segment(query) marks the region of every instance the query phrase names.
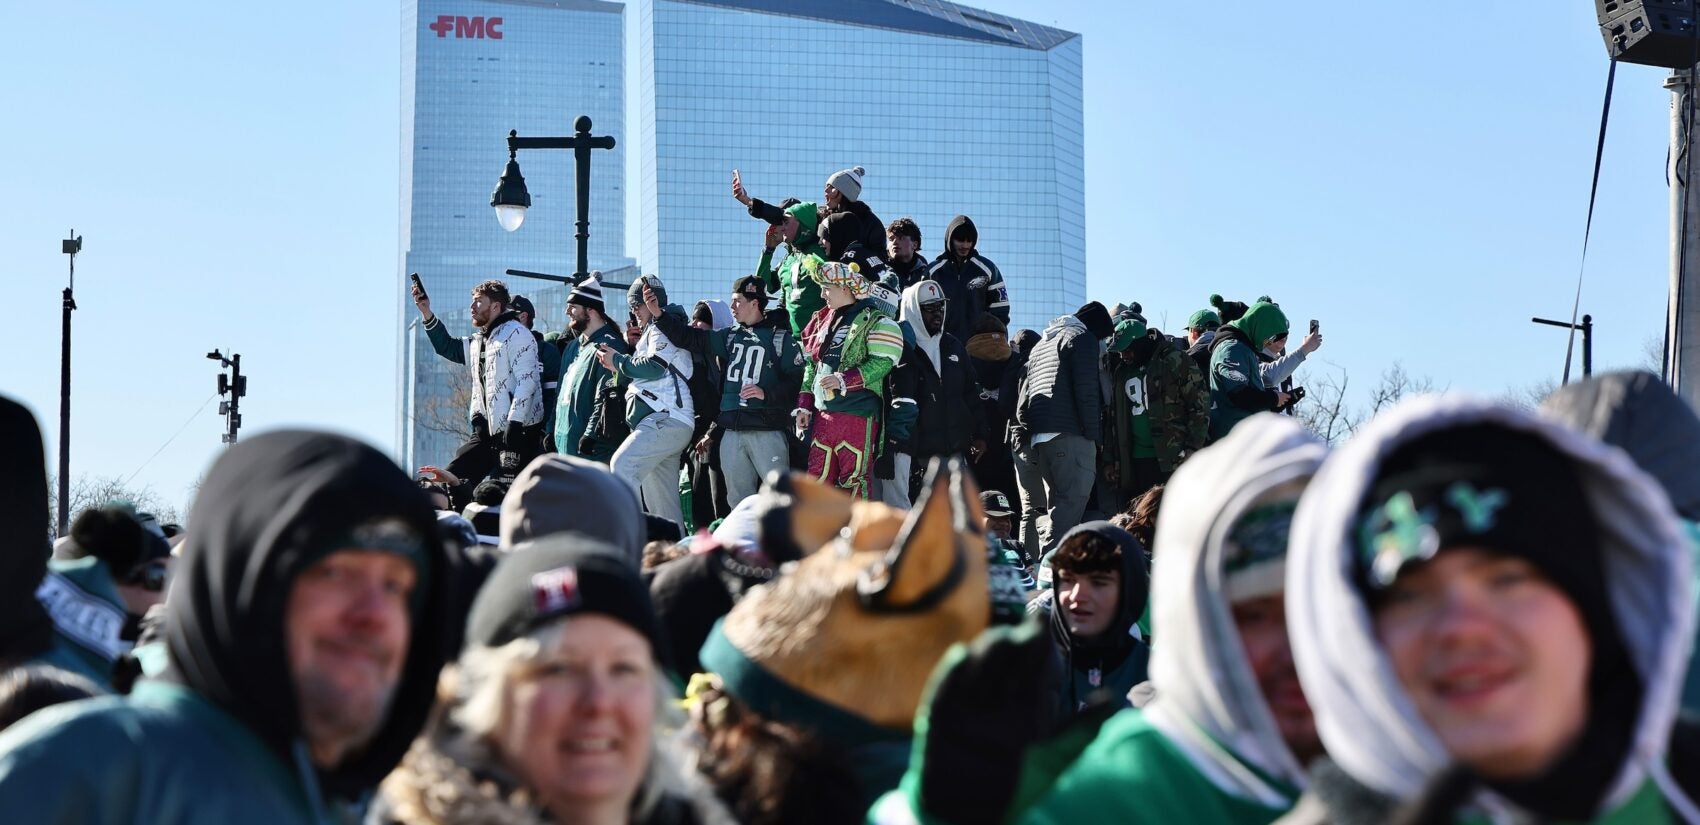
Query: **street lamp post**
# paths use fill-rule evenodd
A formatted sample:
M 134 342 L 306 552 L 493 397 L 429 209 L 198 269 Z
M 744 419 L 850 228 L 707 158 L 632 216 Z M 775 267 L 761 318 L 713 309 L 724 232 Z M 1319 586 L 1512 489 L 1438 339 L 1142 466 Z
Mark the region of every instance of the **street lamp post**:
M 1583 378 L 1591 377 L 1592 368 L 1592 348 L 1591 343 L 1593 327 L 1591 315 L 1583 315 L 1580 324 L 1575 324 L 1565 321 L 1537 318 L 1530 319 L 1535 323 L 1553 326 L 1581 332 L 1582 336 Z M 1561 383 L 1567 385 L 1569 377 L 1569 357 L 1567 354 L 1565 370 Z
M 74 297 L 74 263 L 76 254 L 81 251 L 82 239 L 73 229 L 62 243 L 62 252 L 68 255 L 69 269 L 69 280 L 62 297 L 62 344 L 60 426 L 57 503 L 57 535 L 64 536 L 68 531 L 70 428 L 71 335 L 72 329 L 72 313 L 76 308 Z
M 591 136 L 592 121 L 589 117 L 581 116 L 575 120 L 575 134 L 571 137 L 520 137 L 512 130 L 507 139 L 510 158 L 492 195 L 491 206 L 495 208 L 499 222 L 506 231 L 515 231 L 523 224 L 525 212 L 532 202 L 517 163 L 517 149 L 570 149 L 574 151 L 576 164 L 577 246 L 577 266 L 573 282 L 582 281 L 588 274 L 588 222 L 590 170 L 590 156 L 593 149 L 613 149 L 617 143 L 613 136 Z

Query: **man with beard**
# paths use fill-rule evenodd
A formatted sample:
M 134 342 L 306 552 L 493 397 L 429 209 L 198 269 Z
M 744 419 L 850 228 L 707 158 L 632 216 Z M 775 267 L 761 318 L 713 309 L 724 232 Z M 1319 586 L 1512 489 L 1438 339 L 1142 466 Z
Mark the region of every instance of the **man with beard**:
M 37 713 L 0 734 L 0 809 L 14 822 L 320 823 L 357 820 L 364 799 L 401 758 L 429 712 L 445 650 L 451 574 L 425 495 L 381 453 L 353 439 L 321 433 L 280 431 L 245 440 L 225 452 L 209 471 L 194 509 L 195 540 L 188 542 L 166 619 L 167 670 L 157 678 L 144 679 L 130 695 L 60 705 Z
M 521 324 L 531 332 L 538 346 L 538 358 L 541 370 L 540 382 L 543 411 L 541 442 L 545 447 L 553 442 L 554 417 L 550 412 L 556 408 L 562 364 L 560 350 L 535 329 L 536 310 L 532 302 L 524 296 L 514 295 L 513 307 Z
M 932 281 L 922 281 L 903 291 L 900 321 L 911 328 L 915 336 L 914 354 L 899 367 L 899 396 L 913 399 L 918 412 L 906 450 L 911 457 L 910 466 L 925 469 L 933 456 L 948 457 L 961 454 L 977 459 L 985 448 L 979 411 L 979 392 L 964 345 L 944 328 L 950 308 L 941 287 Z M 909 484 L 910 501 L 918 491 L 920 477 L 898 478 L 896 482 Z
M 1113 454 L 1104 456 L 1106 480 L 1116 487 L 1118 507 L 1168 479 L 1186 458 L 1206 445 L 1209 422 L 1209 393 L 1204 377 L 1185 354 L 1170 345 L 1160 331 L 1148 329 L 1143 319 L 1135 318 L 1118 322 L 1110 347 L 1109 365 L 1112 411 L 1104 444 L 1114 446 Z
M 593 421 L 622 418 L 624 412 L 608 410 L 605 390 L 616 380 L 614 374 L 600 364 L 596 356 L 599 347 L 605 345 L 616 352 L 629 352 L 617 324 L 612 323 L 606 313 L 602 284 L 596 272 L 574 287 L 567 301 L 569 328 L 573 338 L 563 355 L 562 389 L 555 414 L 555 448 L 557 452 L 604 463 L 609 462 L 624 436 L 621 431 L 618 438 L 607 437 L 606 428 L 591 427 Z
M 539 343 L 518 318 L 506 286 L 498 280 L 486 280 L 473 288 L 469 313 L 478 333 L 460 338 L 453 337 L 432 312 L 429 299 L 418 285 L 411 288 L 415 304 L 424 320 L 423 326 L 433 347 L 441 357 L 470 367 L 472 385 L 470 404 L 471 435 L 446 468 L 454 476 L 474 485 L 498 466 L 512 475 L 540 452 L 543 411 Z

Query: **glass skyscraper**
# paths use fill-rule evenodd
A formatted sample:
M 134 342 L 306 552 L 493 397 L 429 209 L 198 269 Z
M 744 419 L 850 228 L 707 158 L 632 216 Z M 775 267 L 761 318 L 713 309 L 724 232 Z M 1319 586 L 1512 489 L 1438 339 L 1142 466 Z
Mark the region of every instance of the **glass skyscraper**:
M 942 251 L 944 228 L 956 213 L 968 214 L 979 228 L 979 250 L 998 265 L 1009 287 L 1015 326 L 1035 328 L 1085 302 L 1081 36 L 939 0 L 639 0 L 639 39 L 640 265 L 645 273 L 658 273 L 679 298 L 725 297 L 734 278 L 752 271 L 761 252 L 764 223 L 751 219 L 729 193 L 732 169 L 738 169 L 751 195 L 775 204 L 789 196 L 818 202 L 828 174 L 857 165 L 866 169 L 861 198 L 885 221 L 911 216 L 923 231 L 923 252 L 933 259 Z
M 522 150 L 518 158 L 534 202 L 522 227 L 511 234 L 501 229 L 488 202 L 507 157 L 505 139 L 510 129 L 524 136 L 570 136 L 577 116 L 590 116 L 596 133 L 617 136 L 617 148 L 592 153 L 589 260 L 592 269 L 617 270 L 632 263 L 624 255 L 624 154 L 628 146 L 624 114 L 624 5 L 596 0 L 405 0 L 402 7 L 401 270 L 394 281 L 400 315 L 398 447 L 407 465 L 445 464 L 466 435 L 468 369 L 436 356 L 416 322 L 418 315 L 406 293 L 407 273 L 419 272 L 437 314 L 457 336 L 473 333 L 467 310 L 472 285 L 496 277 L 536 303 L 540 333 L 565 327 L 563 286 L 504 275 L 507 269 L 569 276 L 576 268 L 573 152 L 562 150 Z

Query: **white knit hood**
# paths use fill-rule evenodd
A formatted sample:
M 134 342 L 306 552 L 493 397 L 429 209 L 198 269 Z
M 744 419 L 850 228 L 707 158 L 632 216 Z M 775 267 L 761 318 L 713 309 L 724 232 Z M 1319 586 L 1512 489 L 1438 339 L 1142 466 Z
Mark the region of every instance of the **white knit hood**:
M 1403 444 L 1434 431 L 1475 424 L 1490 424 L 1537 436 L 1574 461 L 1600 525 L 1608 594 L 1630 658 L 1644 683 L 1645 694 L 1630 751 L 1603 801 L 1607 812 L 1626 802 L 1651 775 L 1669 799 L 1675 787 L 1662 767 L 1692 641 L 1694 616 L 1688 545 L 1664 493 L 1621 452 L 1554 423 L 1483 400 L 1448 396 L 1411 399 L 1376 418 L 1325 463 L 1301 501 L 1292 529 L 1286 606 L 1297 668 L 1329 757 L 1348 775 L 1377 792 L 1396 799 L 1410 799 L 1451 762 L 1436 734 L 1421 719 L 1375 636 L 1372 621 L 1354 577 L 1355 534 L 1360 511 L 1381 463 Z M 1475 801 L 1488 812 L 1506 810 L 1508 803 L 1484 789 Z
M 1224 590 L 1226 547 L 1231 530 L 1264 493 L 1289 482 L 1306 480 L 1318 470 L 1328 452 L 1324 444 L 1290 417 L 1263 412 L 1240 423 L 1221 441 L 1186 460 L 1166 487 L 1155 539 L 1151 592 L 1153 647 L 1149 673 L 1157 696 L 1144 710 L 1150 721 L 1184 752 L 1197 769 L 1225 792 L 1271 807 L 1288 807 L 1295 801 L 1289 791 L 1304 789 L 1304 771 L 1285 743 L 1248 662 Z M 1254 774 L 1258 771 L 1291 787 L 1282 789 Z

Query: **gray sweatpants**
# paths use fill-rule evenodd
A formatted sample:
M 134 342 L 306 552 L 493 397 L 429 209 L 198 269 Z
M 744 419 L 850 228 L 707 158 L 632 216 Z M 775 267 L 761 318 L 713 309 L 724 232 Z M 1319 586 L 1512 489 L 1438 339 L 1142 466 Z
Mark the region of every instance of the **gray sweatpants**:
M 693 426 L 662 413 L 652 413 L 639 422 L 612 457 L 610 470 L 639 494 L 646 512 L 683 524 L 683 516 L 679 480 L 681 456 L 690 441 Z
M 1031 506 L 1033 514 L 1044 513 L 1046 517 L 1038 519 L 1037 534 L 1040 555 L 1053 551 L 1061 537 L 1080 523 L 1091 493 L 1096 475 L 1096 446 L 1083 436 L 1064 433 L 1036 446 L 1029 446 L 1017 451 L 1016 462 L 1017 478 L 1025 514 Z M 1024 518 L 1023 539 L 1032 551 Z
M 909 495 L 912 466 L 912 457 L 909 453 L 897 452 L 893 454 L 893 479 L 878 479 L 878 491 L 880 499 L 885 504 L 907 510 L 912 506 Z
M 789 446 L 783 433 L 776 430 L 726 430 L 722 435 L 719 457 L 721 470 L 727 486 L 727 505 L 734 507 L 745 498 L 757 492 L 766 476 L 772 471 L 789 472 Z

